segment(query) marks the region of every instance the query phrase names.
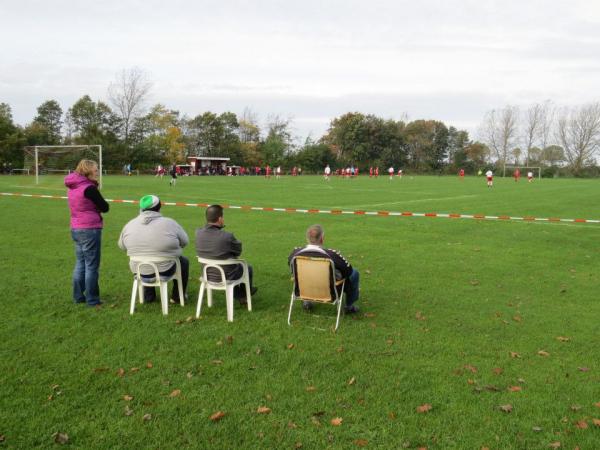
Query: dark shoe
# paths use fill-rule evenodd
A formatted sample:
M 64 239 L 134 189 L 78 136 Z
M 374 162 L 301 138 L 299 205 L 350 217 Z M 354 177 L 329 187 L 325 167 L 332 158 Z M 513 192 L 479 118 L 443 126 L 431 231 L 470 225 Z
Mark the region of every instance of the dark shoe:
M 361 310 L 355 305 L 351 305 L 347 307 L 345 307 L 345 313 L 348 314 L 354 314 L 359 312 Z
M 313 304 L 311 302 L 303 301 L 303 305 L 302 306 L 305 311 L 309 312 L 313 310 Z
M 258 287 L 254 286 L 251 289 L 251 295 L 255 295 L 257 293 L 258 289 Z
M 86 303 L 86 300 L 85 299 L 82 299 L 78 300 L 74 300 L 74 303 L 77 304 L 81 304 Z

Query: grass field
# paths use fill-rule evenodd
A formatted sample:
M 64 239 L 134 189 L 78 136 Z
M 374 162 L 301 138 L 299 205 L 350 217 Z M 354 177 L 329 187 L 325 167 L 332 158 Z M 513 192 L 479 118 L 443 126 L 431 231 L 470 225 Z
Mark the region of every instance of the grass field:
M 314 448 L 543 449 L 560 442 L 562 448 L 600 449 L 600 381 L 600 301 L 600 224 L 588 224 L 311 214 L 226 209 L 225 224 L 244 244 L 244 256 L 254 267 L 258 290 L 251 313 L 236 306 L 234 323 L 227 323 L 223 295 L 217 295 L 213 309 L 204 308 L 201 320 L 188 320 L 195 312 L 198 285 L 193 243 L 194 229 L 203 225 L 203 208 L 164 206 L 162 213 L 177 220 L 189 233 L 192 243 L 184 252 L 191 259 L 190 302 L 162 317 L 158 303 L 139 306 L 131 317 L 128 310 L 131 281 L 126 255 L 115 245 L 122 226 L 139 212 L 134 204 L 113 204 L 105 216 L 100 283 L 104 307 L 98 310 L 71 303 L 70 280 L 74 259 L 66 200 L 0 196 L 0 267 L 3 291 L 0 337 L 0 434 L 5 448 L 55 447 L 54 432 L 68 433 L 68 445 L 77 448 Z M 530 184 L 497 178 L 493 189 L 486 188 L 484 178 L 416 177 L 323 181 L 319 176 L 275 179 L 211 177 L 181 178 L 176 188 L 169 188 L 167 177 L 105 177 L 105 198 L 135 199 L 152 192 L 165 201 L 298 208 L 327 208 L 599 219 L 599 180 L 543 180 Z M 312 315 L 295 308 L 292 327 L 285 322 L 291 287 L 286 260 L 292 247 L 303 244 L 305 228 L 319 222 L 326 229 L 326 245 L 341 250 L 361 274 L 360 315 L 343 317 L 337 334 L 332 333 L 333 308 L 319 308 Z M 0 192 L 65 195 L 61 177 L 44 178 L 37 187 L 28 176 L 0 177 Z M 225 414 L 218 422 L 209 418 L 218 410 Z M 270 407 L 270 413 L 257 413 L 258 407 Z M 429 411 L 417 412 L 422 405 L 432 405 Z

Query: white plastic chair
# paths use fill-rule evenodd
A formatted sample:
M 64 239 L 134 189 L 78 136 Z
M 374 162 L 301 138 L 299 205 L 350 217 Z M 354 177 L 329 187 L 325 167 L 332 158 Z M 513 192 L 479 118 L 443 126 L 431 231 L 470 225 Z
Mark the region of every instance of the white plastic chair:
M 168 289 L 168 282 L 172 280 L 177 280 L 180 300 L 180 305 L 184 307 L 184 297 L 180 262 L 178 257 L 138 257 L 130 257 L 131 261 L 137 263 L 137 270 L 134 274 L 134 278 L 131 299 L 130 314 L 134 313 L 135 308 L 136 292 L 139 297 L 140 304 L 144 303 L 144 286 L 153 287 L 159 287 L 160 293 L 162 311 L 163 315 L 167 315 L 169 302 Z M 157 264 L 164 262 L 173 262 L 177 266 L 174 274 L 170 276 L 161 276 Z M 146 266 L 151 267 L 154 273 L 154 277 L 150 278 L 141 276 L 141 267 Z
M 292 291 L 289 311 L 288 316 L 288 325 L 291 325 L 291 317 L 294 301 L 304 301 L 331 305 L 337 308 L 337 317 L 334 331 L 336 331 L 339 325 L 341 311 L 344 295 L 344 290 L 345 280 L 336 280 L 334 262 L 328 258 L 303 256 L 298 254 L 292 259 L 291 263 L 294 285 Z
M 252 310 L 250 281 L 249 276 L 248 266 L 245 260 L 241 259 L 237 259 L 217 260 L 198 257 L 198 261 L 202 267 L 202 273 L 200 279 L 200 287 L 196 315 L 198 319 L 200 315 L 205 289 L 207 292 L 207 301 L 208 307 L 212 307 L 212 290 L 219 290 L 225 291 L 227 312 L 227 320 L 233 323 L 234 307 L 234 287 L 240 284 L 245 284 L 247 305 L 248 311 Z M 232 265 L 240 263 L 243 267 L 243 274 L 239 279 L 233 280 L 227 280 L 222 266 Z M 217 270 L 220 274 L 221 281 L 210 281 L 207 274 L 209 268 Z

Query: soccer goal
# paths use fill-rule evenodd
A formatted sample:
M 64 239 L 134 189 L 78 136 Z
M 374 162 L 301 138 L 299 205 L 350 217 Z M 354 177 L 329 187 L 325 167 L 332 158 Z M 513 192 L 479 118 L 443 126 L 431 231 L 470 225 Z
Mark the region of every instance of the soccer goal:
M 541 167 L 535 166 L 525 166 L 505 165 L 505 171 L 504 176 L 508 175 L 512 177 L 516 169 L 519 169 L 521 178 L 526 178 L 528 172 L 532 172 L 535 179 L 536 178 L 541 179 Z
M 35 173 L 36 184 L 39 184 L 39 179 L 40 175 L 49 174 L 67 174 L 74 171 L 79 161 L 83 159 L 90 159 L 98 162 L 99 174 L 99 186 L 102 186 L 103 167 L 102 158 L 102 145 L 59 145 L 51 146 L 45 145 L 43 146 L 33 146 L 25 147 L 25 155 L 24 168 L 30 170 Z

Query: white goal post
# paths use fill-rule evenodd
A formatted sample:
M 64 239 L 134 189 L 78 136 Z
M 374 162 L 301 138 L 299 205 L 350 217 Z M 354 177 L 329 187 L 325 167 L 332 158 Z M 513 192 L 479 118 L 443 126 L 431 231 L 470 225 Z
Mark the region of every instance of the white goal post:
M 536 177 L 541 180 L 541 167 L 537 166 L 522 166 L 510 165 L 506 165 L 505 168 L 505 172 L 504 176 L 506 176 L 506 171 L 510 171 L 510 177 L 513 174 L 515 169 L 519 169 L 522 177 L 526 177 L 527 176 L 527 172 L 531 171 L 534 173 L 534 177 Z M 537 171 L 537 175 L 535 175 L 535 171 Z
M 33 150 L 34 161 L 35 179 L 36 184 L 39 184 L 40 166 L 40 151 L 45 152 L 46 150 L 50 152 L 55 151 L 56 154 L 63 153 L 69 153 L 75 150 L 86 150 L 97 149 L 97 154 L 99 174 L 99 187 L 102 187 L 103 168 L 102 157 L 102 145 L 41 145 L 39 146 L 33 146 L 25 147 L 26 152 L 30 152 Z M 71 169 L 58 170 L 54 169 L 48 169 L 48 171 L 59 172 L 69 172 L 76 167 L 72 167 Z

